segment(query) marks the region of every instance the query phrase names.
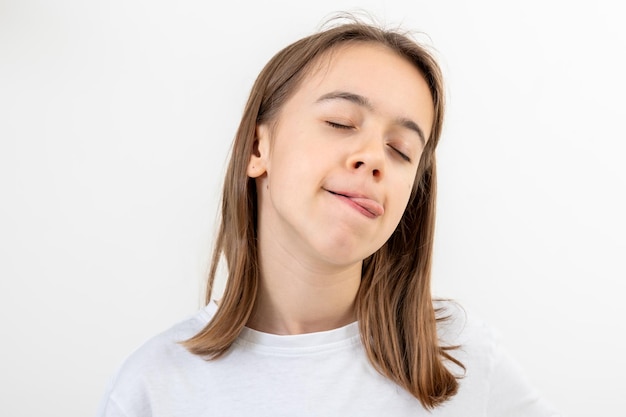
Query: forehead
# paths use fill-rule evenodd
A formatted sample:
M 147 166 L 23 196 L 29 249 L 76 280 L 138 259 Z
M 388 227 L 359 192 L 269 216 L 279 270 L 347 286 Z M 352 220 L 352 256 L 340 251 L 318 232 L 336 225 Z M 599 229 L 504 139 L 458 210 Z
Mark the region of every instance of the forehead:
M 421 71 L 409 58 L 383 44 L 372 41 L 356 41 L 352 42 L 344 42 L 330 48 L 319 55 L 312 64 L 305 75 L 305 79 L 319 76 L 332 71 L 349 70 L 361 72 L 369 72 L 373 71 L 380 72 L 381 70 L 394 71 L 402 69 L 406 70 L 416 77 L 423 78 Z M 363 62 L 368 62 L 376 65 L 372 65 L 365 67 L 359 67 Z

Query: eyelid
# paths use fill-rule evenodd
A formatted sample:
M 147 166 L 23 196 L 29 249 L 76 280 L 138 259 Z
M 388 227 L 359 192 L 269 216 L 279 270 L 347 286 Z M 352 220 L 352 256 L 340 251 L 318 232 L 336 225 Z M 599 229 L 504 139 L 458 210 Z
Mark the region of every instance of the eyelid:
M 333 128 L 340 129 L 348 130 L 350 129 L 354 129 L 354 126 L 347 124 L 336 122 L 330 120 L 326 120 L 325 123 L 331 127 Z
M 340 130 L 352 130 L 357 128 L 349 122 L 338 122 L 331 120 L 324 120 L 325 124 L 335 129 Z M 395 146 L 388 144 L 389 148 L 399 156 L 403 160 L 409 163 L 412 163 L 412 159 L 404 152 L 399 149 Z
M 412 162 L 411 158 L 403 152 L 393 146 L 390 146 L 391 149 L 395 152 L 404 160 L 410 163 L 411 162 Z

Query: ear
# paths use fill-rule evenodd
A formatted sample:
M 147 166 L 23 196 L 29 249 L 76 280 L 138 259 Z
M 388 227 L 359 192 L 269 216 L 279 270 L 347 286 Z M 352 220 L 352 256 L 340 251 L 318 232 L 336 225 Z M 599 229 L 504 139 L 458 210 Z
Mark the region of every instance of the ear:
M 251 154 L 247 169 L 247 175 L 252 178 L 258 178 L 267 172 L 270 146 L 269 128 L 266 124 L 262 124 L 256 126 L 255 139 L 252 154 Z

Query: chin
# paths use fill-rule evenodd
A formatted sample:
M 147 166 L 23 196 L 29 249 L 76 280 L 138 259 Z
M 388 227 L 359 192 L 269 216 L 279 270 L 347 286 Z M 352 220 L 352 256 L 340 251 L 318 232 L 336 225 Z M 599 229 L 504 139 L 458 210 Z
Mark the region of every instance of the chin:
M 337 266 L 349 266 L 361 262 L 377 251 L 385 243 L 386 239 L 382 241 L 381 236 L 363 235 L 356 234 L 351 230 L 342 230 L 338 228 L 336 230 L 322 234 L 317 234 L 314 239 L 309 241 L 310 247 L 313 251 L 317 253 L 317 257 L 330 265 Z
M 321 258 L 325 260 L 328 264 L 336 266 L 350 266 L 361 262 L 372 254 L 377 250 L 367 250 L 363 248 L 358 248 L 346 246 L 340 246 L 334 245 L 334 246 L 326 248 L 326 250 L 319 251 Z

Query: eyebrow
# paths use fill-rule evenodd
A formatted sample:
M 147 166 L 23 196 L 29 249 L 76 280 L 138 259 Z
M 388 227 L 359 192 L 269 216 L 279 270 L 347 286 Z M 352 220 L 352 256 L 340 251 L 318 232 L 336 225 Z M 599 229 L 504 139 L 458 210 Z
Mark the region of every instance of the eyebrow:
M 317 99 L 316 103 L 340 99 L 342 100 L 346 100 L 371 111 L 375 110 L 372 104 L 366 97 L 353 93 L 342 91 L 335 91 L 323 95 Z M 427 142 L 423 131 L 418 124 L 409 118 L 400 117 L 395 119 L 395 123 L 407 129 L 414 131 L 419 137 L 423 146 Z

